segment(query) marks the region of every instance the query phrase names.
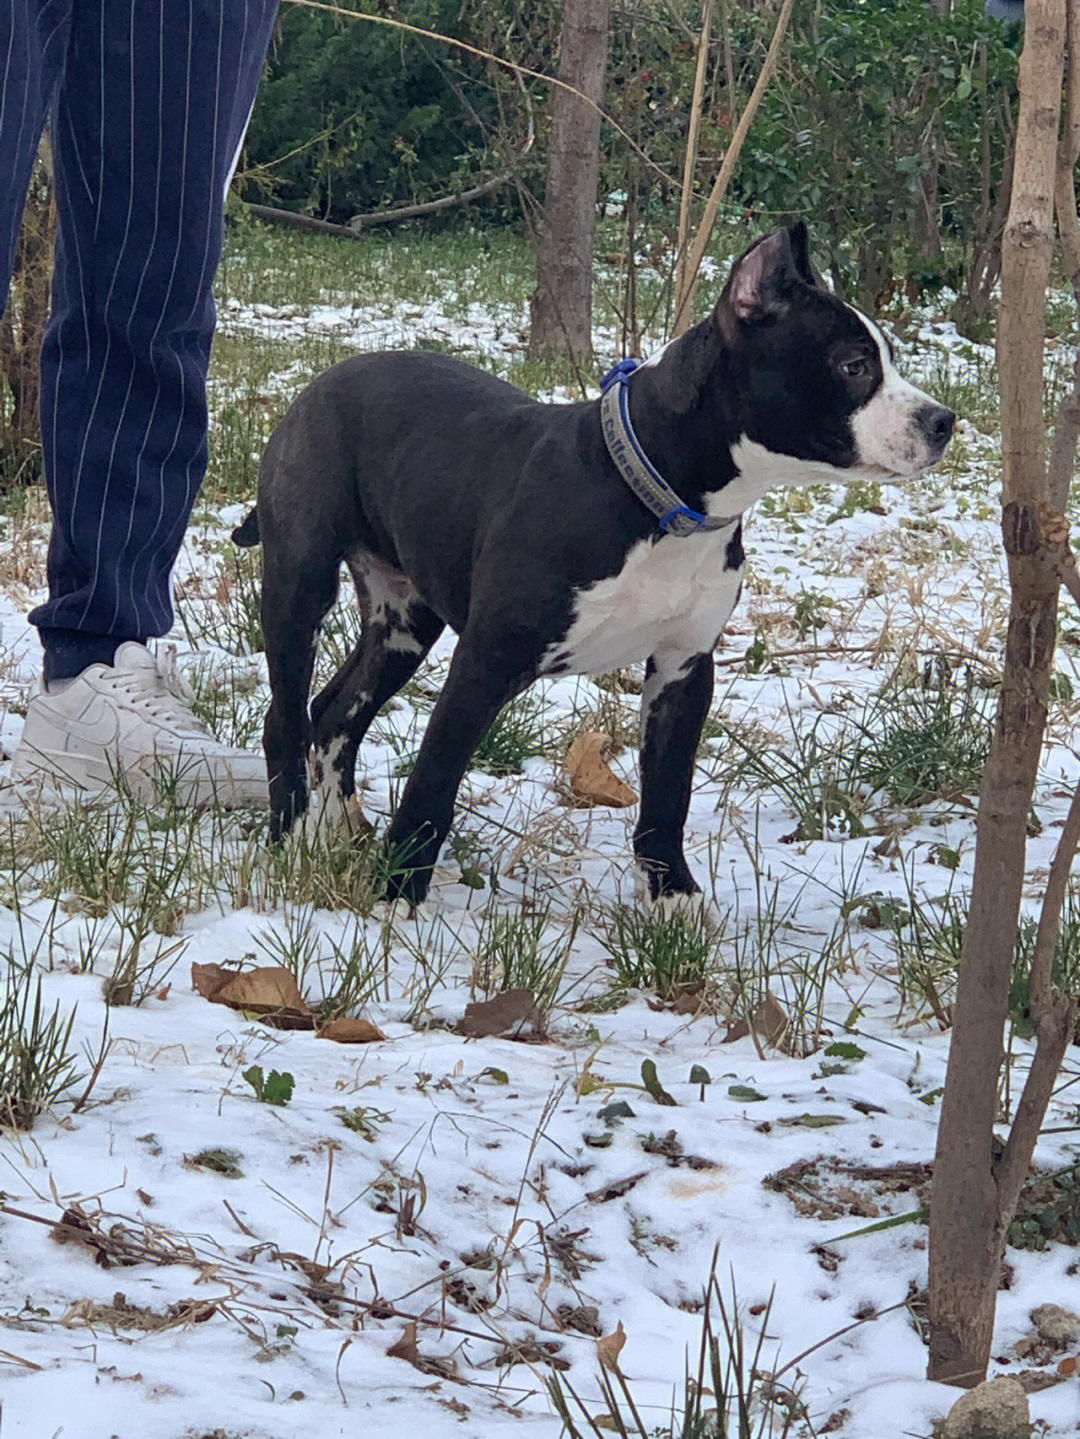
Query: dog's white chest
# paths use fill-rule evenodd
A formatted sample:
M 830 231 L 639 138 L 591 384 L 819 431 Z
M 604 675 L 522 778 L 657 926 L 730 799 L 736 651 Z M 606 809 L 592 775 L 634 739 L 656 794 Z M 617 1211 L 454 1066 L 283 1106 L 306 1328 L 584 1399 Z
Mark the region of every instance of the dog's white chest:
M 561 672 L 592 674 L 610 671 L 659 654 L 688 655 L 712 651 L 738 598 L 743 566 L 728 567 L 728 548 L 734 528 L 682 537 L 668 536 L 656 543 L 641 541 L 630 550 L 620 572 L 577 592 L 574 619 L 565 637 L 550 647 L 541 664 L 540 673 Z

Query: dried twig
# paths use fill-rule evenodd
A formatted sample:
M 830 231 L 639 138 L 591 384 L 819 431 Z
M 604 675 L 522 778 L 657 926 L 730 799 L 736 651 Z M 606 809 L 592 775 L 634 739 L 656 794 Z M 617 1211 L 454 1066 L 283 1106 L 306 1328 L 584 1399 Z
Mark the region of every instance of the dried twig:
M 792 13 L 794 0 L 783 0 L 771 42 L 759 76 L 730 143 L 710 195 L 687 263 L 684 290 L 676 296 L 675 314 L 672 330 L 673 337 L 681 334 L 691 325 L 692 303 L 699 271 L 714 228 L 720 204 L 733 174 L 754 116 L 778 62 L 780 51 Z

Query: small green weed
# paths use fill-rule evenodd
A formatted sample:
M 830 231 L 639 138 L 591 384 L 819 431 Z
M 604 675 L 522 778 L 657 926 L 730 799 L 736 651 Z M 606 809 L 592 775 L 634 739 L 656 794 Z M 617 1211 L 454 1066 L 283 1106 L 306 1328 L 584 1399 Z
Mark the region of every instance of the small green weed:
M 213 673 L 208 669 L 199 669 L 194 677 L 192 710 L 218 740 L 229 746 L 258 753 L 261 747 L 263 724 L 267 702 L 265 694 L 259 693 L 257 677 L 241 676 L 231 669 Z
M 959 687 L 947 672 L 933 677 L 936 682 L 884 692 L 861 725 L 876 742 L 869 750 L 864 780 L 873 791 L 882 790 L 894 804 L 918 805 L 937 798 L 961 794 L 977 788 L 989 749 L 995 694 L 975 688 L 970 670 Z
M 718 938 L 707 925 L 704 913 L 666 914 L 661 911 L 618 905 L 610 910 L 606 924 L 596 932 L 615 970 L 617 987 L 624 990 L 650 989 L 664 1002 L 670 1002 L 691 991 L 702 990 L 716 974 Z
M 847 485 L 844 498 L 839 506 L 828 518 L 826 523 L 831 524 L 864 512 L 881 515 L 886 513 L 880 484 L 876 481 L 864 480 L 855 480 Z
M 318 969 L 322 953 L 322 934 L 315 926 L 313 905 L 286 905 L 284 909 L 284 928 L 268 928 L 256 937 L 256 945 L 265 955 L 270 965 L 288 970 L 299 988 L 303 990 L 310 968 Z
M 10 949 L 2 960 L 0 1003 L 0 1125 L 28 1131 L 38 1116 L 62 1098 L 81 1080 L 74 1059 L 69 1053 L 75 1010 L 64 1019 L 58 1003 L 49 1014 L 43 1001 L 41 979 L 30 962 L 19 962 Z
M 1080 1161 L 1053 1172 L 1033 1174 L 1024 1185 L 1014 1218 L 1008 1230 L 1008 1242 L 1012 1247 L 1025 1250 L 1043 1250 L 1052 1242 L 1060 1242 L 1075 1246 L 1080 1245 Z
M 505 706 L 477 746 L 473 759 L 474 767 L 494 775 L 504 775 L 521 772 L 527 759 L 544 755 L 547 751 L 540 704 L 534 696 L 525 693 Z
M 547 754 L 550 747 L 543 731 L 541 703 L 534 695 L 524 694 L 504 706 L 476 747 L 472 759 L 472 767 L 498 777 L 522 772 L 526 760 Z M 417 749 L 407 747 L 409 742 L 392 731 L 383 729 L 380 736 L 392 745 L 402 756 L 394 770 L 396 777 L 407 777 L 415 766 Z
M 243 1172 L 240 1166 L 240 1153 L 232 1149 L 209 1147 L 185 1159 L 185 1163 L 192 1168 L 203 1169 L 227 1178 L 242 1178 Z
M 472 984 L 474 991 L 489 997 L 508 990 L 525 989 L 531 993 L 537 1017 L 537 1028 L 542 1030 L 551 1011 L 562 995 L 565 972 L 577 931 L 578 919 L 576 912 L 567 929 L 556 929 L 552 923 L 550 904 L 542 904 L 509 912 L 497 913 L 494 905 L 489 906 L 481 925 L 473 965 Z
M 754 731 L 744 732 L 739 726 L 725 726 L 726 737 L 740 757 L 732 764 L 728 747 L 709 768 L 711 777 L 727 785 L 743 785 L 752 792 L 766 790 L 776 792 L 785 800 L 796 821 L 793 839 L 814 840 L 834 835 L 856 838 L 865 834 L 864 818 L 869 798 L 864 775 L 864 740 L 847 725 L 835 730 L 831 716 L 817 714 L 808 725 L 789 712 L 791 727 L 787 745 L 767 744 Z
M 337 1106 L 330 1110 L 350 1132 L 358 1134 L 367 1142 L 374 1142 L 377 1137 L 379 1127 L 390 1121 L 391 1116 L 387 1113 L 370 1106 L 357 1106 L 353 1107 Z
M 367 932 L 361 920 L 357 917 L 348 933 L 339 941 L 326 937 L 331 954 L 329 976 L 323 975 L 325 994 L 321 1007 L 323 1019 L 354 1015 L 377 995 L 380 976 L 378 952 L 373 949 Z
M 177 613 L 189 642 L 195 650 L 209 645 L 239 657 L 261 653 L 266 648 L 261 623 L 261 551 L 259 547 L 240 549 L 229 543 L 222 554 L 217 576 L 209 593 L 184 591 L 178 596 Z
M 242 1077 L 250 1086 L 259 1102 L 277 1106 L 287 1105 L 291 1099 L 294 1088 L 294 1078 L 291 1073 L 272 1070 L 266 1076 L 261 1066 L 253 1065 L 242 1073 Z
M 1067 892 L 1056 940 L 1051 972 L 1052 982 L 1060 992 L 1080 996 L 1080 894 L 1072 885 Z M 1030 1038 L 1034 1032 L 1030 1009 L 1030 970 L 1037 930 L 1036 920 L 1024 914 L 1020 919 L 1014 952 L 1013 975 L 1009 995 L 1009 1014 L 1015 1033 L 1022 1038 Z
M 973 424 L 984 433 L 995 433 L 1000 427 L 1000 401 L 996 366 L 992 351 L 983 346 L 972 346 L 939 356 L 920 382 L 939 401 Z
M 805 884 L 782 902 L 780 882 L 768 879 L 755 852 L 754 876 L 755 906 L 744 923 L 737 909 L 733 917 L 734 933 L 723 976 L 730 1017 L 787 1054 L 806 1056 L 819 1049 L 825 1025 L 825 999 L 828 983 L 843 973 L 849 961 L 848 919 L 841 909 L 831 930 L 808 949 L 797 915 Z
M 104 997 L 110 1006 L 139 1005 L 153 993 L 159 992 L 168 975 L 184 953 L 188 942 L 186 938 L 166 939 L 154 930 L 161 921 L 161 914 L 157 912 L 152 893 L 146 892 L 134 904 L 123 907 L 114 913 L 118 934 L 117 950 L 111 973 L 104 982 Z
M 237 907 L 249 904 L 269 908 L 286 904 L 332 910 L 345 909 L 362 916 L 369 915 L 384 890 L 390 861 L 384 847 L 374 835 L 361 838 L 319 832 L 312 838 L 301 824 L 295 825 L 281 845 L 267 845 L 265 816 L 257 816 L 246 849 L 225 875 Z
M 796 633 L 802 640 L 810 637 L 829 623 L 828 611 L 836 607 L 836 600 L 812 590 L 803 589 L 796 598 L 793 616 L 793 622 Z
M 778 792 L 797 819 L 793 839 L 812 840 L 833 836 L 860 837 L 866 833 L 865 816 L 877 796 L 909 807 L 971 791 L 978 785 L 988 749 L 995 695 L 977 688 L 970 673 L 958 685 L 948 670 L 930 665 L 918 685 L 889 685 L 840 718 L 824 712 L 807 717 L 789 710 L 789 734 L 784 745 L 755 731 L 718 721 L 728 743 L 708 764 L 710 776 L 725 786 Z
M 924 900 L 916 894 L 913 882 L 909 880 L 908 908 L 898 908 L 889 920 L 898 956 L 897 970 L 902 1003 L 911 1005 L 917 1013 L 930 1012 L 943 1030 L 950 1027 L 968 906 L 967 896 L 948 892 L 936 903 Z

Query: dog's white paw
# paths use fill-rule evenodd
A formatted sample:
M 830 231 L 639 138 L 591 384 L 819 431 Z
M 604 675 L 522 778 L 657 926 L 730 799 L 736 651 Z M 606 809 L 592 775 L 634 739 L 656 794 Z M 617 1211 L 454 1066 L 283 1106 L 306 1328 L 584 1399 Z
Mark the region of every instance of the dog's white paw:
M 373 915 L 386 928 L 393 929 L 410 922 L 415 924 L 423 920 L 429 911 L 429 907 L 425 901 L 416 906 L 406 899 L 398 897 L 379 899 L 374 906 Z
M 715 904 L 700 892 L 663 895 L 655 899 L 646 898 L 641 906 L 651 914 L 665 921 L 679 920 L 696 928 L 700 927 L 709 937 L 718 937 L 724 930 L 724 917 Z
M 695 924 L 700 923 L 707 933 L 716 935 L 724 930 L 725 917 L 713 901 L 709 899 L 701 892 L 668 894 L 653 898 L 651 892 L 648 868 L 637 860 L 634 865 L 634 900 L 637 907 L 655 914 L 662 919 L 680 918 Z
M 309 845 L 317 841 L 324 844 L 342 840 L 350 841 L 372 833 L 373 827 L 364 814 L 355 794 L 344 798 L 335 786 L 325 786 L 313 790 L 303 817 L 303 833 Z

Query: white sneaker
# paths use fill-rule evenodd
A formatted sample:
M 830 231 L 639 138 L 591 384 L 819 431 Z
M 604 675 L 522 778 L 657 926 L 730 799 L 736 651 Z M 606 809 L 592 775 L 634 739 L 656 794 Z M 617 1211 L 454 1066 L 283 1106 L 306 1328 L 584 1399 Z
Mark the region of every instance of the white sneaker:
M 152 804 L 168 791 L 185 805 L 215 801 L 226 808 L 255 808 L 268 806 L 268 789 L 263 756 L 225 747 L 198 721 L 191 708 L 194 696 L 175 668 L 175 649 L 167 646 L 157 656 L 135 641 L 119 646 L 112 665 L 92 664 L 59 692 L 38 694 L 29 703 L 24 730 L 10 769 L 13 784 L 34 780 L 95 791 L 113 787 L 121 776 L 138 799 Z

